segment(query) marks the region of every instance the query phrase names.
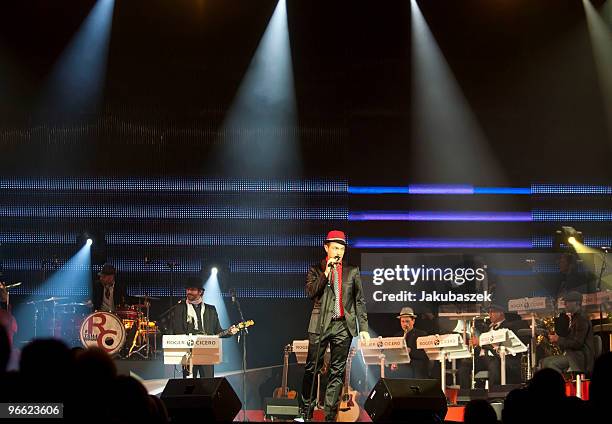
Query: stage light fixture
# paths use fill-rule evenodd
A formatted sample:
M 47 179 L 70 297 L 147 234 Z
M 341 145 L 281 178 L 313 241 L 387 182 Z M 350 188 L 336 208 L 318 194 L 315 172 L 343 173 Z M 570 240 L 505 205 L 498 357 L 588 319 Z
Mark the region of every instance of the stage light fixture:
M 553 248 L 558 249 L 563 245 L 569 247 L 574 248 L 578 245 L 583 244 L 584 238 L 582 232 L 578 231 L 573 227 L 569 226 L 562 226 L 561 229 L 556 231 L 554 239 Z

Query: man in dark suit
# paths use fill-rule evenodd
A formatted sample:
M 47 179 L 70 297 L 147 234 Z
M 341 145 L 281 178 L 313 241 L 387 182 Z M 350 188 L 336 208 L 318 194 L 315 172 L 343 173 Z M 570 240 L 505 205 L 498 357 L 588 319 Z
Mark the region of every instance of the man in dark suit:
M 556 370 L 561 373 L 569 371 L 577 371 L 589 375 L 592 370 L 594 362 L 594 348 L 592 324 L 586 315 L 581 312 L 582 295 L 578 292 L 572 291 L 564 294 L 565 307 L 566 313 L 570 315 L 569 331 L 567 336 L 561 336 L 557 334 L 550 334 L 549 339 L 551 343 L 557 343 L 563 353 L 563 355 L 545 357 L 542 363 L 543 368 L 551 368 Z
M 171 329 L 173 334 L 191 334 L 218 335 L 223 338 L 230 337 L 238 332 L 238 327 L 232 326 L 225 331 L 221 326 L 215 306 L 203 302 L 204 288 L 201 279 L 194 277 L 189 277 L 185 285 L 186 293 L 186 298 L 174 307 L 171 314 Z M 211 365 L 193 365 L 193 377 L 208 378 L 214 377 L 214 367 Z M 187 378 L 189 374 L 188 370 L 183 367 L 183 378 Z
M 308 327 L 309 339 L 309 347 L 302 388 L 301 401 L 305 415 L 310 417 L 316 401 L 310 398 L 314 378 L 315 364 L 318 371 L 321 369 L 326 348 L 330 345 L 331 355 L 328 384 L 326 390 L 324 406 L 326 420 L 334 422 L 339 402 L 339 396 L 342 389 L 346 360 L 353 337 L 359 336 L 362 340 L 369 340 L 367 313 L 359 269 L 358 267 L 349 265 L 343 261 L 346 245 L 344 232 L 335 230 L 328 233 L 324 247 L 327 257 L 319 263 L 310 266 L 306 279 L 306 290 L 308 295 L 314 302 Z
M 417 348 L 417 338 L 428 335 L 427 333 L 419 329 L 415 328 L 416 315 L 411 307 L 402 307 L 400 314 L 396 317 L 399 318 L 402 331 L 394 335 L 398 337 L 404 336 L 408 348 L 411 362 L 407 364 L 391 364 L 389 369 L 393 372 L 388 377 L 395 378 L 417 378 L 421 379 L 429 378 L 429 359 L 425 351 Z
M 116 269 L 111 263 L 105 263 L 98 275 L 98 279 L 93 281 L 92 292 L 92 302 L 95 311 L 114 312 L 118 306 L 124 304 L 128 301 L 125 286 L 116 283 L 115 279 L 116 273 Z

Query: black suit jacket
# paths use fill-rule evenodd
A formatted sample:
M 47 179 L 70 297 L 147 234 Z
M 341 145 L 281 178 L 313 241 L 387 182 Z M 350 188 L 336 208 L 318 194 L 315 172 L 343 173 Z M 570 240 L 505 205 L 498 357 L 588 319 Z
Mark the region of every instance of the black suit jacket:
M 570 363 L 570 368 L 582 371 L 589 374 L 592 370 L 594 362 L 594 347 L 592 325 L 589 319 L 583 313 L 579 312 L 572 315 L 568 336 L 564 337 L 559 337 L 558 345 L 562 350 Z
M 358 335 L 358 331 L 368 331 L 368 320 L 359 269 L 358 267 L 349 265 L 343 262 L 342 267 L 342 303 L 346 320 L 350 334 L 354 337 Z M 308 272 L 306 280 L 306 288 L 307 294 L 314 302 L 309 324 L 308 329 L 309 333 L 319 334 L 320 329 L 317 325 L 322 304 L 327 303 L 327 310 L 324 316 L 323 328 L 325 329 L 330 325 L 332 317 L 335 295 L 332 288 L 328 284 L 328 279 L 325 275 L 324 270 L 327 263 L 323 260 L 322 262 L 311 266 Z
M 129 303 L 133 303 L 131 298 L 127 296 L 126 289 L 124 285 L 115 282 L 113 295 L 115 308 L 119 305 Z M 95 310 L 100 310 L 102 303 L 104 288 L 100 281 L 97 279 L 93 281 L 92 292 L 92 302 Z
M 172 334 L 184 334 L 195 333 L 194 329 L 187 321 L 187 305 L 184 300 L 175 306 L 171 314 L 171 327 Z M 231 334 L 220 334 L 224 332 L 224 330 L 221 326 L 215 306 L 204 303 L 203 330 L 205 331 L 197 333 L 208 335 L 221 335 L 221 337 L 231 337 Z
M 406 344 L 410 349 L 410 356 L 411 360 L 422 360 L 429 361 L 428 357 L 424 350 L 420 349 L 417 349 L 417 339 L 428 334 L 422 330 L 413 327 L 413 330 L 408 332 L 405 336 Z M 404 335 L 403 330 L 395 335 L 396 337 L 400 337 Z

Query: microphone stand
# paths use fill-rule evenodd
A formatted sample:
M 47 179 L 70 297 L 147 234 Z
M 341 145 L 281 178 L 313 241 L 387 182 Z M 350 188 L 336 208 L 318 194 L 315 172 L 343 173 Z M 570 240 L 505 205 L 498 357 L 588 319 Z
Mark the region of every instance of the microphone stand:
M 606 260 L 609 248 L 607 246 L 602 248 L 602 263 L 601 267 L 596 288 L 596 292 L 601 291 L 601 286 L 603 274 L 607 266 Z M 603 310 L 601 302 L 599 302 L 599 319 L 600 317 L 599 326 L 599 330 L 600 335 L 603 334 Z
M 175 262 L 169 261 L 166 264 L 168 267 L 170 271 L 170 291 L 171 289 L 170 298 L 171 305 L 175 306 L 174 297 L 175 288 L 174 283 L 174 271 L 176 264 Z
M 240 343 L 240 339 L 242 335 L 242 387 L 243 409 L 243 422 L 247 422 L 248 420 L 246 413 L 247 408 L 246 387 L 246 380 L 247 358 L 247 348 L 246 344 L 248 332 L 248 328 L 245 326 L 239 330 L 238 337 L 238 343 Z M 245 321 L 241 307 L 237 296 L 235 290 L 232 290 L 232 302 L 235 304 L 240 316 L 240 321 L 243 322 Z

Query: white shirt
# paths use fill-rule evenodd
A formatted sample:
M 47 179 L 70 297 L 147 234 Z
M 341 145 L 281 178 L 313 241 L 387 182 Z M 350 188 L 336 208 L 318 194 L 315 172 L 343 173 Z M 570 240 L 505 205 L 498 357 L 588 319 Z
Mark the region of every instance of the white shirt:
M 107 289 L 104 285 L 103 287 L 102 300 L 101 311 L 107 312 L 111 312 L 114 311 L 115 307 L 114 302 L 114 284 L 108 288 L 108 292 L 110 293 L 110 297 L 106 297 Z
M 192 323 L 193 323 L 194 327 L 195 330 L 200 331 L 197 318 L 195 309 L 193 305 L 189 303 L 187 303 L 187 322 Z M 201 321 L 203 325 L 204 323 L 204 317 L 205 305 L 203 301 L 200 305 L 201 305 L 200 316 L 201 314 Z

